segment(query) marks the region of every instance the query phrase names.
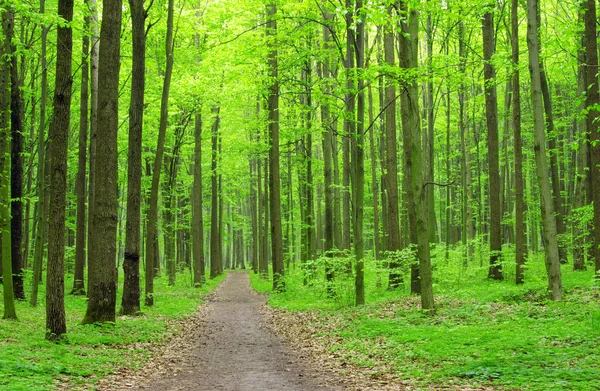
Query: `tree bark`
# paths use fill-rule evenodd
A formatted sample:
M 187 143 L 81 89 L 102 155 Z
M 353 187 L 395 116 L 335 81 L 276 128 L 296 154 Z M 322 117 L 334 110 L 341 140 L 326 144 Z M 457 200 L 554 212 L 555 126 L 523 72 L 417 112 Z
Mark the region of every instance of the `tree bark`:
M 385 217 L 387 221 L 387 249 L 390 253 L 387 258 L 391 259 L 389 265 L 390 269 L 388 289 L 396 289 L 403 283 L 403 275 L 401 269 L 398 254 L 391 254 L 400 250 L 402 246 L 400 232 L 398 180 L 397 144 L 396 121 L 396 90 L 394 85 L 395 81 L 389 76 L 385 85 L 384 106 L 385 110 L 386 160 L 387 210 Z M 394 37 L 391 25 L 386 25 L 384 28 L 384 55 L 385 63 L 389 68 L 394 68 Z M 392 7 L 390 7 L 388 12 L 392 15 Z
M 215 107 L 211 110 L 215 116 L 212 128 L 212 143 L 211 166 L 211 228 L 210 261 L 211 265 L 210 278 L 215 278 L 220 274 L 222 259 L 220 242 L 222 239 L 219 231 L 219 227 L 218 176 L 218 150 L 219 114 L 219 107 Z
M 277 7 L 275 2 L 269 2 L 267 6 L 267 35 L 269 52 L 268 57 L 269 76 L 271 81 L 268 94 L 268 107 L 269 151 L 269 183 L 272 261 L 273 273 L 273 290 L 280 291 L 285 289 L 284 276 L 283 248 L 281 214 L 281 210 L 279 156 L 279 83 L 278 79 L 277 22 L 275 18 L 277 11 Z
M 204 283 L 205 275 L 204 242 L 203 204 L 202 187 L 202 121 L 200 112 L 195 114 L 194 151 L 194 175 L 192 199 L 193 199 L 192 218 L 192 235 L 193 256 L 194 286 L 199 287 Z
M 421 128 L 419 115 L 417 82 L 413 79 L 403 80 L 401 99 L 405 173 L 408 186 L 407 195 L 409 210 L 409 221 L 411 228 L 411 244 L 417 244 L 418 276 L 414 269 L 411 275 L 411 291 L 415 290 L 417 282 L 421 296 L 421 308 L 432 313 L 434 308 L 428 228 L 427 202 L 425 189 L 426 185 L 423 164 L 423 156 L 421 138 Z M 399 1 L 399 8 L 401 15 L 406 17 L 400 23 L 401 31 L 399 35 L 400 45 L 400 67 L 409 70 L 418 68 L 418 12 L 414 9 L 409 10 L 406 1 Z M 416 232 L 416 239 L 412 234 Z
M 46 339 L 52 340 L 60 338 L 66 331 L 64 300 L 64 258 L 65 218 L 67 183 L 67 170 L 68 138 L 70 127 L 70 110 L 72 83 L 72 30 L 69 25 L 58 26 L 57 45 L 56 78 L 54 97 L 54 116 L 50 126 L 49 139 L 51 147 L 50 182 L 49 222 L 48 233 L 48 263 L 46 293 Z M 73 17 L 73 0 L 59 0 L 59 15 L 70 24 Z
M 512 78 L 512 120 L 514 143 L 514 159 L 515 201 L 515 216 L 516 272 L 515 274 L 516 284 L 522 284 L 524 281 L 524 267 L 527 257 L 527 243 L 525 217 L 524 183 L 523 174 L 523 159 L 521 129 L 520 87 L 519 62 L 519 33 L 518 0 L 511 0 L 511 34 L 512 56 L 513 73 Z
M 587 122 L 587 130 L 589 135 L 590 147 L 590 160 L 591 190 L 592 200 L 594 207 L 594 222 L 592 254 L 594 259 L 596 278 L 600 278 L 600 133 L 597 120 L 599 116 L 598 106 L 600 103 L 600 98 L 598 82 L 598 52 L 597 37 L 596 14 L 596 4 L 594 0 L 588 0 L 584 2 L 585 13 L 584 18 L 585 23 L 586 51 L 586 56 L 587 70 L 586 74 L 587 90 L 585 104 L 588 109 Z
M 24 130 L 23 123 L 23 103 L 20 88 L 18 62 L 18 56 L 17 51 L 12 39 L 7 39 L 10 43 L 11 95 L 10 101 L 11 111 L 11 145 L 10 149 L 11 163 L 10 178 L 11 200 L 11 248 L 12 274 L 14 295 L 17 300 L 25 300 L 25 296 L 22 271 L 23 263 L 23 255 L 22 251 L 23 237 L 23 140 L 22 134 Z M 7 14 L 11 20 L 10 23 L 13 29 L 15 13 L 10 7 Z M 11 37 L 14 33 L 9 33 Z
M 550 181 L 547 170 L 546 143 L 544 127 L 543 106 L 543 101 L 539 64 L 539 44 L 537 20 L 538 5 L 536 0 L 527 0 L 528 21 L 527 38 L 529 53 L 529 66 L 531 78 L 531 94 L 534 124 L 534 148 L 536 163 L 536 171 L 540 194 L 540 203 L 542 216 L 543 232 L 546 266 L 548 277 L 548 289 L 552 300 L 562 300 L 562 293 L 560 265 L 558 246 L 556 237 L 557 231 L 550 185 Z
M 482 24 L 484 60 L 484 75 L 488 154 L 489 182 L 490 224 L 490 263 L 488 277 L 495 280 L 503 280 L 501 261 L 502 257 L 501 227 L 502 211 L 500 201 L 500 184 L 498 146 L 498 116 L 497 111 L 496 76 L 495 68 L 491 61 L 495 52 L 494 3 L 487 3 Z
M 164 153 L 164 148 L 168 119 L 168 104 L 174 56 L 173 52 L 174 48 L 173 29 L 174 0 L 168 0 L 167 31 L 165 44 L 166 60 L 166 64 L 161 101 L 161 106 L 158 137 L 155 158 L 153 166 L 151 190 L 150 197 L 147 220 L 146 260 L 145 303 L 147 306 L 151 306 L 155 303 L 153 299 L 154 287 L 153 281 L 157 272 L 159 260 L 158 253 L 158 202 L 161 171 Z
M 3 319 L 17 319 L 14 300 L 11 235 L 10 200 L 10 161 L 8 157 L 10 153 L 10 134 L 9 115 L 11 104 L 11 56 L 12 47 L 11 43 L 14 29 L 14 14 L 12 10 L 8 9 L 2 12 L 1 19 L 4 41 L 0 46 L 0 224 L 2 268 L 4 314 Z
M 136 315 L 140 310 L 140 269 L 141 207 L 142 191 L 141 187 L 142 177 L 142 145 L 144 102 L 145 80 L 145 12 L 143 0 L 129 0 L 129 4 L 132 21 L 132 51 L 133 55 L 132 64 L 132 81 L 129 114 L 128 176 L 125 250 L 123 265 L 124 277 L 123 294 L 120 312 L 124 315 Z
M 82 40 L 82 55 L 81 76 L 80 113 L 78 153 L 78 168 L 76 180 L 77 209 L 76 226 L 76 240 L 75 265 L 73 287 L 70 294 L 77 295 L 85 295 L 84 273 L 86 257 L 86 202 L 87 140 L 88 125 L 89 79 L 89 37 L 88 33 L 90 21 L 90 16 L 86 14 L 84 18 L 84 32 Z
M 118 212 L 118 149 L 117 144 L 118 124 L 119 73 L 120 67 L 120 39 L 122 16 L 122 0 L 105 0 L 103 4 L 100 48 L 99 49 L 99 71 L 98 78 L 103 82 L 99 85 L 98 96 L 97 158 L 103 166 L 96 165 L 95 182 L 95 193 L 92 219 L 94 228 L 94 232 L 90 240 L 91 262 L 89 263 L 88 298 L 87 310 L 82 323 L 115 322 L 117 273 L 116 264 L 116 251 Z

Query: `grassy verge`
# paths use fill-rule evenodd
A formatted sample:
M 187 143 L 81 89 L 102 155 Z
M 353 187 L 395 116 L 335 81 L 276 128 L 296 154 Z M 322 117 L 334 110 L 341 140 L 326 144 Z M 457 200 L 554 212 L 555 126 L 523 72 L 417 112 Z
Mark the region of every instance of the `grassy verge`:
M 0 389 L 15 391 L 42 391 L 54 389 L 59 381 L 74 384 L 93 384 L 101 377 L 122 368 L 139 369 L 150 356 L 149 346 L 163 343 L 170 337 L 178 332 L 178 321 L 195 313 L 204 296 L 218 285 L 223 277 L 208 281 L 201 289 L 191 287 L 189 273 L 178 275 L 177 286 L 169 287 L 167 277 L 160 277 L 155 280 L 155 307 L 142 307 L 143 315 L 138 317 L 118 317 L 115 324 L 80 326 L 86 307 L 86 297 L 66 295 L 65 299 L 67 322 L 67 339 L 60 343 L 45 342 L 45 287 L 40 285 L 40 299 L 38 307 L 32 309 L 26 301 L 17 303 L 18 321 L 0 321 Z M 67 276 L 66 285 L 70 287 L 72 279 Z M 118 307 L 121 300 L 119 290 Z M 0 311 L 4 310 L 0 302 Z
M 333 355 L 360 368 L 392 373 L 416 386 L 435 389 L 436 385 L 494 386 L 500 389 L 519 390 L 600 390 L 600 289 L 594 284 L 593 272 L 571 272 L 571 265 L 563 265 L 564 300 L 558 303 L 547 301 L 545 273 L 542 256 L 529 259 L 525 285 L 515 287 L 512 263 L 505 264 L 506 280 L 502 282 L 487 281 L 485 263 L 463 269 L 459 254 L 453 253 L 447 261 L 442 250 L 434 251 L 434 271 L 437 314 L 431 318 L 419 311 L 419 297 L 410 295 L 408 273 L 403 288 L 391 292 L 386 290 L 386 271 L 371 258 L 366 265 L 367 305 L 353 308 L 353 276 L 339 272 L 332 286 L 334 297 L 327 297 L 323 270 L 317 261 L 315 282 L 307 286 L 303 285 L 304 273 L 300 268 L 291 269 L 286 276 L 287 291 L 283 293 L 270 293 L 270 285 L 256 276 L 251 277 L 254 289 L 270 294 L 269 305 L 295 312 L 310 312 L 314 328 L 330 342 Z

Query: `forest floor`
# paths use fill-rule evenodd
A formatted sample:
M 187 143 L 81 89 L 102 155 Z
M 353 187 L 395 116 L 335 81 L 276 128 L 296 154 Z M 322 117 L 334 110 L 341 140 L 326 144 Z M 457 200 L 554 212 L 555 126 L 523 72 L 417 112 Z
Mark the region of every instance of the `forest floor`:
M 266 297 L 253 291 L 250 285 L 248 273 L 229 271 L 227 277 L 196 315 L 188 319 L 181 333 L 171 341 L 163 354 L 157 357 L 140 371 L 116 374 L 99 384 L 99 390 L 138 390 L 161 391 L 179 390 L 228 391 L 262 391 L 266 390 L 289 391 L 334 391 L 346 388 L 339 377 L 316 367 L 315 362 L 307 359 L 307 354 L 293 349 L 276 334 L 271 326 L 273 318 L 265 307 Z

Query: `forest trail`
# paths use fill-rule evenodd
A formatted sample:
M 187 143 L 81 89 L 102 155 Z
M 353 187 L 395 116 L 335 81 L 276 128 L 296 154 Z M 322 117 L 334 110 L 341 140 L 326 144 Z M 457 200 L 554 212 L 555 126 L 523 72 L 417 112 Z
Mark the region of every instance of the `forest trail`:
M 118 390 L 170 391 L 263 391 L 271 390 L 282 391 L 337 391 L 343 389 L 328 379 L 323 379 L 295 354 L 267 325 L 260 311 L 267 299 L 251 290 L 248 273 L 229 271 L 226 279 L 218 288 L 205 306 L 199 322 L 195 324 L 191 330 L 186 330 L 180 341 L 176 341 L 176 349 L 167 349 L 166 354 L 156 359 L 151 365 L 157 369 L 147 377 L 136 376 L 135 380 L 119 381 Z M 115 390 L 113 383 L 110 390 Z

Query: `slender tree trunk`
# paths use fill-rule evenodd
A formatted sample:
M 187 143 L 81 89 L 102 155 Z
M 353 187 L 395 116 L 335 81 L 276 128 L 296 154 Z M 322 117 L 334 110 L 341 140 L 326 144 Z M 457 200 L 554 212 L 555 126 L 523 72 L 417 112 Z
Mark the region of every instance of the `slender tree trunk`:
M 435 118 L 434 95 L 434 90 L 433 81 L 429 79 L 426 86 L 427 118 L 427 133 L 424 133 L 423 136 L 426 142 L 423 143 L 424 151 L 424 158 L 425 174 L 427 182 L 433 182 L 435 166 L 434 158 L 435 144 Z M 425 190 L 427 199 L 429 240 L 431 244 L 436 242 L 436 218 L 434 202 L 435 188 L 432 186 L 427 186 Z M 434 32 L 431 15 L 430 12 L 427 17 L 426 32 L 427 38 L 426 42 L 427 50 L 427 62 L 428 72 L 432 72 Z
M 365 66 L 365 26 L 366 18 L 364 12 L 362 0 L 356 0 L 355 7 L 356 14 L 359 19 L 356 29 L 355 43 L 356 65 L 358 71 L 357 118 L 356 131 L 353 135 L 354 139 L 353 147 L 354 151 L 352 163 L 354 177 L 353 186 L 354 249 L 355 261 L 355 287 L 356 305 L 361 305 L 365 304 L 364 255 L 363 225 L 364 216 L 364 133 L 365 111 L 365 84 L 362 71 Z M 347 33 L 351 34 L 349 28 Z
M 544 128 L 543 101 L 540 72 L 539 45 L 537 18 L 538 7 L 537 0 L 527 0 L 528 19 L 527 39 L 529 51 L 529 67 L 532 81 L 531 94 L 534 123 L 534 147 L 536 163 L 536 172 L 539 185 L 546 267 L 548 274 L 548 289 L 552 300 L 562 300 L 562 292 L 560 264 L 557 240 L 556 222 L 550 184 L 547 169 L 546 144 Z
M 91 246 L 90 241 L 94 234 L 93 223 L 93 219 L 95 200 L 95 183 L 96 161 L 96 141 L 98 121 L 98 82 L 99 42 L 99 32 L 98 7 L 97 0 L 89 0 L 92 35 L 91 40 L 90 65 L 90 126 L 89 149 L 89 172 L 88 195 L 88 223 L 87 228 L 88 236 L 88 285 L 91 276 L 89 266 L 92 261 Z
M 73 288 L 70 294 L 77 295 L 85 295 L 84 273 L 86 257 L 86 198 L 87 144 L 88 128 L 89 76 L 89 38 L 88 33 L 90 21 L 90 15 L 84 16 L 84 32 L 82 42 L 81 86 L 80 105 L 79 141 L 78 150 L 78 169 L 76 181 L 77 207 L 76 234 L 76 243 L 75 264 Z
M 519 66 L 519 31 L 518 0 L 511 0 L 511 37 L 513 69 L 512 84 L 512 123 L 514 135 L 514 165 L 515 195 L 515 222 L 516 260 L 516 271 L 515 275 L 517 284 L 522 284 L 524 281 L 524 267 L 527 257 L 527 243 L 525 217 L 524 183 L 523 172 L 523 160 L 521 128 L 520 78 L 518 64 Z
M 50 126 L 49 140 L 51 144 L 50 191 L 48 240 L 48 263 L 46 293 L 46 339 L 52 340 L 60 338 L 62 334 L 66 333 L 66 326 L 64 302 L 64 260 L 65 218 L 67 183 L 67 168 L 68 138 L 70 127 L 70 110 L 72 83 L 72 30 L 70 24 L 58 27 L 57 44 L 56 81 L 54 96 L 54 116 Z M 68 22 L 72 22 L 73 14 L 73 0 L 59 0 L 59 15 Z
M 23 261 L 22 251 L 23 237 L 23 140 L 22 134 L 24 130 L 23 123 L 23 103 L 20 90 L 19 72 L 18 65 L 18 55 L 15 44 L 9 39 L 11 57 L 10 58 L 11 90 L 10 106 L 11 108 L 11 141 L 10 152 L 11 160 L 10 169 L 11 219 L 10 225 L 11 227 L 11 251 L 12 275 L 14 295 L 17 300 L 25 300 L 25 296 L 22 271 Z M 14 20 L 15 14 L 11 7 L 8 11 L 10 21 L 11 29 L 14 29 Z M 14 36 L 14 32 L 6 35 Z
M 277 11 L 277 7 L 275 2 L 269 2 L 267 6 L 267 35 L 269 47 L 268 61 L 269 73 L 271 84 L 269 87 L 268 102 L 268 116 L 269 142 L 270 146 L 269 155 L 269 183 L 272 255 L 273 277 L 273 290 L 285 290 L 284 277 L 283 248 L 281 214 L 281 209 L 279 161 L 279 97 L 277 37 L 277 22 L 275 18 Z
M 46 118 L 45 118 L 47 94 L 47 73 L 48 73 L 46 60 L 48 27 L 42 25 L 41 40 L 41 85 L 40 108 L 40 117 L 37 142 L 38 148 L 37 183 L 38 204 L 36 221 L 35 238 L 34 259 L 30 305 L 35 308 L 37 305 L 39 282 L 41 281 L 44 247 L 44 239 L 46 208 L 45 195 L 46 191 L 45 170 L 45 136 Z M 45 14 L 45 0 L 40 0 L 40 14 Z
M 592 0 L 588 0 L 583 3 L 585 10 L 584 21 L 585 19 L 586 55 L 587 70 L 586 75 L 587 90 L 585 104 L 588 109 L 587 122 L 587 130 L 589 135 L 590 145 L 590 177 L 591 183 L 590 190 L 594 207 L 594 223 L 592 253 L 595 263 L 595 268 L 596 278 L 600 278 L 600 162 L 600 133 L 597 120 L 599 116 L 599 111 L 597 106 L 600 104 L 600 99 L 598 81 L 598 52 L 597 37 L 596 14 L 596 3 Z
M 194 177 L 192 199 L 193 199 L 192 216 L 192 239 L 194 266 L 193 265 L 194 275 L 194 286 L 199 287 L 204 283 L 205 275 L 204 242 L 202 180 L 202 121 L 200 111 L 195 116 L 195 127 L 194 138 L 195 142 L 194 157 Z
M 95 233 L 90 238 L 91 261 L 89 265 L 88 296 L 88 307 L 82 323 L 115 322 L 117 273 L 116 264 L 116 253 L 118 206 L 117 190 L 118 178 L 118 151 L 117 146 L 119 82 L 120 58 L 120 38 L 122 18 L 122 0 L 105 0 L 103 4 L 100 51 L 99 49 L 99 79 L 103 83 L 99 85 L 98 98 L 97 159 L 102 162 L 102 166 L 96 166 L 95 181 L 95 193 L 92 219 Z
M 325 233 L 324 253 L 326 257 L 333 258 L 334 242 L 334 209 L 333 200 L 334 196 L 333 179 L 333 132 L 330 107 L 328 102 L 324 102 L 321 106 L 322 123 L 324 128 L 322 144 L 323 151 L 324 169 L 323 173 L 324 177 L 325 209 L 324 217 Z M 324 78 L 329 82 L 331 74 L 330 69 L 330 60 L 328 59 L 321 64 L 320 78 Z M 324 25 L 322 30 L 324 46 L 330 50 L 331 45 L 331 35 L 328 27 Z M 326 281 L 331 282 L 334 277 L 333 266 L 328 262 L 325 267 Z M 326 23 L 332 20 L 333 16 L 327 13 L 324 16 Z M 328 295 L 333 294 L 328 283 Z M 329 85 L 326 90 L 330 92 Z M 291 194 L 291 188 L 289 190 Z
M 343 191 L 342 198 L 342 221 L 343 225 L 341 250 L 350 250 L 351 246 L 350 189 L 351 166 L 350 159 L 350 138 L 355 134 L 356 120 L 355 98 L 354 61 L 355 38 L 352 32 L 354 27 L 353 4 L 352 0 L 345 0 L 347 12 L 345 16 L 346 22 L 347 37 L 346 42 L 346 58 L 344 63 L 346 75 L 346 88 L 344 100 L 345 104 L 344 129 L 342 150 L 343 150 L 343 172 L 342 187 Z
M 219 170 L 218 163 L 219 162 L 218 151 L 219 114 L 219 107 L 215 107 L 211 110 L 215 116 L 212 128 L 211 180 L 211 230 L 210 259 L 211 265 L 210 278 L 216 278 L 220 273 L 222 261 L 220 240 L 222 242 L 222 237 L 220 236 L 219 223 L 218 170 Z
M 484 76 L 486 111 L 488 152 L 489 180 L 490 224 L 490 264 L 488 278 L 499 280 L 503 279 L 501 260 L 502 256 L 501 227 L 502 208 L 500 202 L 500 182 L 498 148 L 498 116 L 497 112 L 496 77 L 495 68 L 491 61 L 495 52 L 494 3 L 488 3 L 483 18 L 482 30 L 483 34 L 484 62 Z
M 11 104 L 11 65 L 12 47 L 11 43 L 14 29 L 14 14 L 12 9 L 4 9 L 1 14 L 1 19 L 4 41 L 0 46 L 0 224 L 2 268 L 4 314 L 3 319 L 17 319 L 14 298 L 12 262 L 11 229 L 10 204 L 10 168 L 11 162 L 8 157 L 10 153 L 10 134 L 9 115 Z
M 396 252 L 400 250 L 402 246 L 401 242 L 400 229 L 398 181 L 397 143 L 396 122 L 396 91 L 393 78 L 389 77 L 386 81 L 384 103 L 385 112 L 386 156 L 387 211 L 386 217 L 387 221 L 387 251 L 392 252 Z M 389 265 L 390 269 L 388 289 L 397 289 L 403 281 L 403 277 L 400 265 L 398 254 L 389 254 L 388 256 L 391 260 Z M 386 25 L 384 28 L 384 56 L 386 65 L 392 69 L 394 66 L 394 37 L 391 25 Z M 388 13 L 392 13 L 391 6 Z
M 413 270 L 411 274 L 411 291 L 415 291 L 417 282 L 421 297 L 421 305 L 423 309 L 433 313 L 434 307 L 428 229 L 428 222 L 427 203 L 425 190 L 426 184 L 423 165 L 422 146 L 420 135 L 421 131 L 418 103 L 418 90 L 416 80 L 407 80 L 402 87 L 401 101 L 403 128 L 405 175 L 410 189 L 406 189 L 410 212 L 409 217 L 411 228 L 411 244 L 417 244 L 418 274 Z M 400 12 L 407 17 L 401 22 L 400 43 L 400 68 L 415 70 L 418 66 L 418 12 L 414 9 L 408 10 L 406 1 L 399 1 Z M 412 237 L 414 231 L 417 238 Z
M 132 67 L 132 82 L 129 112 L 128 177 L 126 231 L 124 260 L 123 264 L 124 276 L 123 294 L 121 306 L 121 314 L 126 315 L 134 315 L 140 311 L 140 271 L 141 203 L 142 191 L 141 187 L 142 175 L 142 144 L 145 84 L 145 12 L 143 0 L 130 0 L 129 3 L 132 19 L 133 62 Z
M 166 43 L 166 67 L 163 82 L 159 128 L 155 159 L 153 166 L 153 172 L 147 222 L 146 259 L 145 300 L 146 306 L 152 306 L 154 303 L 153 297 L 154 287 L 153 281 L 159 264 L 158 247 L 158 203 L 161 168 L 163 162 L 164 148 L 168 119 L 168 105 L 171 79 L 173 67 L 173 49 L 174 51 L 173 26 L 174 0 L 168 0 L 168 7 Z

